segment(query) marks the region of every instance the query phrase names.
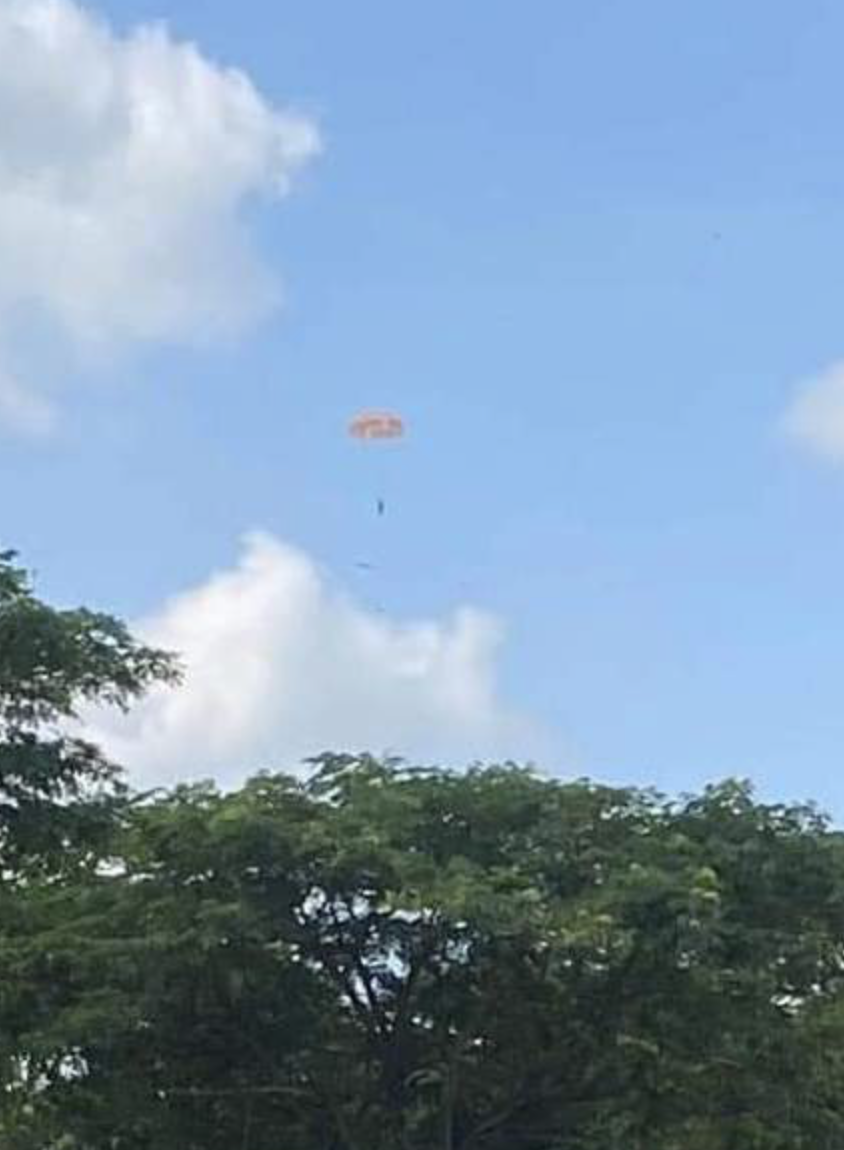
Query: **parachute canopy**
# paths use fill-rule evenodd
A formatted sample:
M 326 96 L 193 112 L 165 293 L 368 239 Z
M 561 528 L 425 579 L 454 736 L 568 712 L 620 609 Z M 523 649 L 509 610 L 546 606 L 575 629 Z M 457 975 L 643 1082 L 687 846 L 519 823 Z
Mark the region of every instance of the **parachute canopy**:
M 388 411 L 364 411 L 355 416 L 349 424 L 349 434 L 356 439 L 363 440 L 397 439 L 403 437 L 405 429 L 403 420 L 398 414 Z

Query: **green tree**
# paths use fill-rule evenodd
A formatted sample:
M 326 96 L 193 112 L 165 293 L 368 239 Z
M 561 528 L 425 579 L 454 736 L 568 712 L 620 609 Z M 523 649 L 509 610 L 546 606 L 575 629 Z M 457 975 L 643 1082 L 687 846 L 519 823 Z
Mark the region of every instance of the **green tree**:
M 3 1145 L 38 1145 L 31 1127 L 31 1086 L 38 1081 L 42 1065 L 68 1065 L 72 1055 L 61 1042 L 51 1045 L 51 1005 L 54 976 L 52 938 L 63 922 L 48 913 L 72 888 L 76 893 L 104 859 L 127 808 L 128 796 L 117 769 L 94 745 L 71 732 L 81 704 L 104 704 L 124 708 L 155 682 L 173 682 L 179 675 L 171 656 L 136 642 L 122 623 L 108 615 L 83 609 L 59 610 L 36 597 L 26 573 L 17 566 L 13 552 L 0 553 L 0 1078 Z M 84 917 L 72 926 L 77 937 L 84 928 Z
M 14 552 L 0 553 L 0 862 L 5 873 L 25 867 L 64 867 L 76 851 L 96 847 L 110 826 L 113 799 L 123 791 L 117 770 L 92 743 L 68 733 L 82 703 L 111 705 L 124 709 L 154 682 L 175 680 L 178 672 L 171 656 L 136 642 L 123 624 L 111 616 L 83 609 L 59 610 L 36 598 L 26 573 L 16 566 Z
M 608 1147 L 778 1150 L 842 1145 L 841 1085 L 842 842 L 811 809 L 759 805 L 745 786 L 726 784 L 674 805 L 650 793 L 554 781 L 511 766 L 455 773 L 342 756 L 324 758 L 308 781 L 264 775 L 226 796 L 209 787 L 185 788 L 135 810 L 125 836 L 120 874 L 95 876 L 48 910 L 68 948 L 51 1022 L 78 1057 L 78 1074 L 55 1075 L 48 1096 L 58 1131 L 75 1133 L 78 1145 L 197 1150 L 596 1150 Z

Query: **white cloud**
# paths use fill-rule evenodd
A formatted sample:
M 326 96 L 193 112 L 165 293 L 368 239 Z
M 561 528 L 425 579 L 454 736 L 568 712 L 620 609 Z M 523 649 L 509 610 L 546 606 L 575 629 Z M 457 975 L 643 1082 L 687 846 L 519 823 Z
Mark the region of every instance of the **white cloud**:
M 167 603 L 159 613 L 134 628 L 148 641 L 181 652 L 188 672 L 181 688 L 157 690 L 127 717 L 97 714 L 91 718 L 93 736 L 144 785 L 211 776 L 227 786 L 255 770 L 288 768 L 323 750 L 372 750 L 457 759 L 527 754 L 528 726 L 502 706 L 496 687 L 496 659 L 502 631 L 493 617 L 469 608 L 444 621 L 396 622 L 366 610 L 336 587 L 308 556 L 263 533 L 248 535 L 239 564 Z
M 787 434 L 820 457 L 837 464 L 844 464 L 844 362 L 834 364 L 821 374 L 803 383 L 799 388 L 783 419 L 783 428 Z
M 121 348 L 142 341 L 198 340 L 235 334 L 278 302 L 278 286 L 251 248 L 241 209 L 255 195 L 283 196 L 296 172 L 319 150 L 318 132 L 308 118 L 271 107 L 244 74 L 209 62 L 192 44 L 176 42 L 163 26 L 139 26 L 122 38 L 74 0 L 0 0 L 0 324 L 7 326 L 22 310 L 33 309 L 76 349 Z

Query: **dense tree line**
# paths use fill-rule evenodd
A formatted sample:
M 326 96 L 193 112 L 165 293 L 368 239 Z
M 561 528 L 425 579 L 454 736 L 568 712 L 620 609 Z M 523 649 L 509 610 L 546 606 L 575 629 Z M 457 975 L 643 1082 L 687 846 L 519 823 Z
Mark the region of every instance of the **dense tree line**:
M 844 1145 L 844 840 L 812 808 L 762 804 L 743 784 L 728 782 L 675 802 L 646 791 L 555 780 L 511 764 L 453 772 L 361 756 L 325 755 L 305 777 L 265 772 L 228 794 L 204 784 L 146 796 L 134 794 L 97 749 L 68 733 L 80 703 L 95 701 L 126 707 L 152 683 L 179 678 L 171 657 L 138 644 L 118 621 L 88 611 L 59 611 L 39 601 L 10 554 L 0 559 L 0 1141 L 9 1150 L 683 1150 L 827 1150 Z

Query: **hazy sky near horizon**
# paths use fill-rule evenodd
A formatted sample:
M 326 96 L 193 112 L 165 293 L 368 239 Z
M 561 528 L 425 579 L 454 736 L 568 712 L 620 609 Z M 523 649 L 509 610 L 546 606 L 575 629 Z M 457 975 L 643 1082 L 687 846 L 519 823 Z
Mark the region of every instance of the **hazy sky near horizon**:
M 844 81 L 839 62 L 844 10 L 832 0 L 678 5 L 667 0 L 403 5 L 162 0 L 4 0 L 0 6 L 0 486 L 4 544 L 17 547 L 50 598 L 111 608 L 186 655 L 189 681 L 179 694 L 150 700 L 127 724 L 97 718 L 100 734 L 144 781 L 212 774 L 226 781 L 333 746 L 386 748 L 427 759 L 533 755 L 549 769 L 681 790 L 727 774 L 750 775 L 767 795 L 814 798 L 844 813 L 844 291 Z M 365 452 L 344 433 L 349 416 L 372 405 L 403 413 L 409 434 L 397 451 Z

